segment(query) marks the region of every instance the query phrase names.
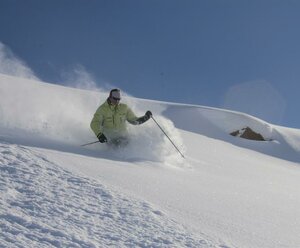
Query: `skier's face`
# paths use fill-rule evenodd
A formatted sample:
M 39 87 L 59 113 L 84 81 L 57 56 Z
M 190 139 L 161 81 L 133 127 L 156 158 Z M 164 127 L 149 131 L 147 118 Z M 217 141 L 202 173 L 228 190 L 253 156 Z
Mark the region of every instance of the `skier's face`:
M 120 98 L 112 97 L 109 99 L 111 100 L 111 104 L 114 105 L 118 105 L 120 101 Z

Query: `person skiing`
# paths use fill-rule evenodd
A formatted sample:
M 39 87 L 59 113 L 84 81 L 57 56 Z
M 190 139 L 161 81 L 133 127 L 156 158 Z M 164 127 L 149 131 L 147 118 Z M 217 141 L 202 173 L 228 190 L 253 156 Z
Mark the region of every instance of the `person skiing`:
M 151 111 L 147 111 L 144 116 L 138 117 L 134 114 L 132 110 L 125 104 L 120 102 L 121 98 L 121 94 L 120 89 L 112 89 L 109 94 L 109 96 L 103 104 L 98 107 L 90 124 L 90 127 L 97 137 L 100 143 L 107 143 L 112 144 L 118 146 L 123 146 L 128 144 L 128 138 L 127 125 L 126 121 L 134 125 L 139 125 L 144 123 L 150 119 L 152 115 Z

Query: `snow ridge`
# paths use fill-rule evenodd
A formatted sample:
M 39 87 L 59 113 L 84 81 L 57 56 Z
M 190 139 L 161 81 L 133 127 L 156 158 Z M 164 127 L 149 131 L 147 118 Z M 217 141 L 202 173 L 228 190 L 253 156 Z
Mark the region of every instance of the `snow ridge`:
M 114 246 L 123 247 L 212 247 L 209 241 L 196 237 L 190 233 L 181 225 L 169 219 L 165 214 L 155 209 L 146 202 L 132 199 L 108 189 L 99 183 L 87 178 L 72 174 L 61 167 L 48 160 L 42 155 L 26 147 L 4 143 L 0 143 L 0 191 L 1 195 L 0 216 L 0 241 L 1 247 L 106 247 Z

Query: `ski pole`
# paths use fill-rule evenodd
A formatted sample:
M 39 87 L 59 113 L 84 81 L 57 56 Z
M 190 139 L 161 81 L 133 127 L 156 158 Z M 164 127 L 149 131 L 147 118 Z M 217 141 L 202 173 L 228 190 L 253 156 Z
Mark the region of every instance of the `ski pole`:
M 85 146 L 93 144 L 100 142 L 99 140 L 94 142 L 93 142 L 81 145 L 81 146 Z
M 152 115 L 151 117 L 153 120 L 165 135 L 176 149 L 180 154 L 184 159 L 185 157 L 184 156 L 177 147 L 166 133 L 154 118 Z

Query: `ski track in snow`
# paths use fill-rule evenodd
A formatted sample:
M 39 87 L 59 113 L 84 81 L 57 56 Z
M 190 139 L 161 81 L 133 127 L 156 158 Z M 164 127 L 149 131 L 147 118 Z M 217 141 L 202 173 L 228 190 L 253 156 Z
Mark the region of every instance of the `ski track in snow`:
M 115 247 L 217 247 L 209 241 L 190 233 L 181 225 L 168 218 L 165 214 L 145 202 L 130 198 L 108 189 L 96 181 L 70 173 L 48 160 L 40 154 L 22 146 L 0 143 L 0 190 L 1 194 L 0 217 L 0 247 Z

